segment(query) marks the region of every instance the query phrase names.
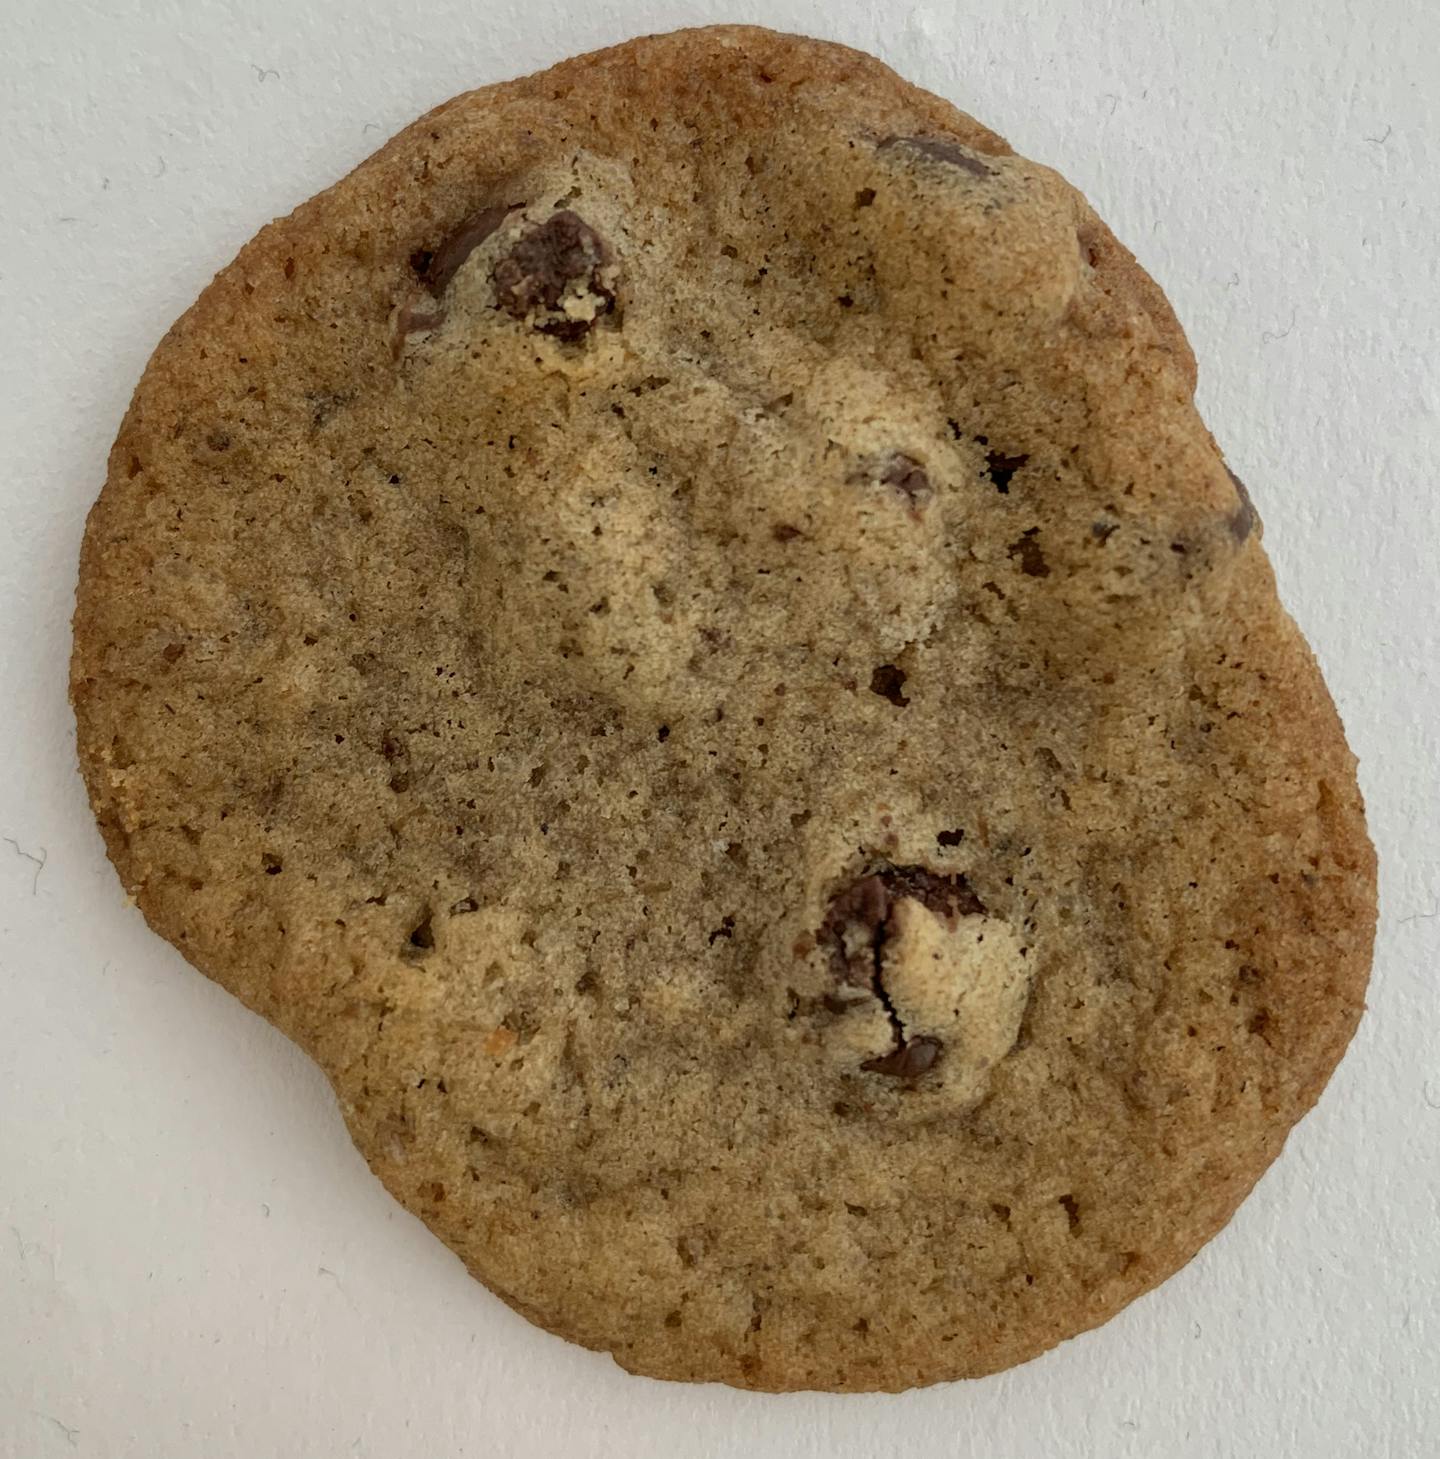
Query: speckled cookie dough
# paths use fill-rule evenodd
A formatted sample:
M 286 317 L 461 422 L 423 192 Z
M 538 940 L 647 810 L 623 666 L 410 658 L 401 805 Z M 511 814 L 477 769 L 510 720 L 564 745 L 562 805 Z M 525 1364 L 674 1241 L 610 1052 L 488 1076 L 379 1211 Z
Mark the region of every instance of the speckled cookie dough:
M 1176 1269 L 1222 1226 L 1324 1085 L 1360 1017 L 1374 921 L 1374 868 L 1350 752 L 1310 652 L 1278 602 L 1251 501 L 1194 411 L 1194 359 L 1162 294 L 1068 183 L 866 55 L 814 41 L 725 26 L 644 39 L 454 99 L 247 246 L 162 341 L 136 393 L 84 540 L 72 676 L 81 762 L 113 862 L 153 928 L 319 1060 L 374 1171 L 496 1294 L 535 1321 L 640 1373 L 761 1388 L 892 1389 L 1001 1370 L 1103 1320 Z

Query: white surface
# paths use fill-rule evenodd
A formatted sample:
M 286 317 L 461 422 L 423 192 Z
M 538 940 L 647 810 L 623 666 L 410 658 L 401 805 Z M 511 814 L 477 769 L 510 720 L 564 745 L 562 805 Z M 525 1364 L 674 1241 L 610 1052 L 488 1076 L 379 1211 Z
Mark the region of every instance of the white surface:
M 252 0 L 252 4 L 3 2 L 0 33 L 0 436 L 4 446 L 0 605 L 5 772 L 0 778 L 0 1235 L 0 1456 L 187 1456 L 782 1455 L 1433 1456 L 1440 1452 L 1440 1091 L 1437 557 L 1440 162 L 1440 18 L 1425 0 L 1220 0 L 1196 3 L 736 4 L 555 0 Z M 287 1042 L 191 970 L 125 906 L 83 802 L 64 687 L 75 548 L 125 401 L 159 335 L 258 225 L 330 182 L 416 114 L 455 92 L 636 33 L 711 19 L 757 19 L 871 48 L 1073 178 L 1169 290 L 1201 359 L 1201 407 L 1259 501 L 1286 598 L 1313 640 L 1358 752 L 1383 872 L 1380 934 L 1369 1016 L 1327 1095 L 1233 1224 L 1188 1269 L 1102 1330 L 1000 1378 L 891 1398 L 767 1397 L 646 1382 L 532 1329 L 465 1277 L 454 1259 L 381 1191 L 349 1144 L 322 1078 Z

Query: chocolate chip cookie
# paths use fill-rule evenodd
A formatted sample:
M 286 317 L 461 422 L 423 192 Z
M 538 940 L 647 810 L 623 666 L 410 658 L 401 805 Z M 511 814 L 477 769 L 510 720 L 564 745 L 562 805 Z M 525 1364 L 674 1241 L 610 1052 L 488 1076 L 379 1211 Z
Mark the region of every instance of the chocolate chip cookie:
M 1103 1320 L 1180 1266 L 1223 1225 L 1330 1076 L 1360 1016 L 1374 921 L 1374 868 L 1350 753 L 1312 656 L 1277 599 L 1254 508 L 1194 409 L 1194 359 L 1163 295 L 1074 189 L 968 117 L 847 48 L 725 26 L 640 40 L 450 101 L 247 246 L 164 338 L 137 389 L 84 539 L 72 675 L 81 762 L 113 862 L 153 928 L 317 1059 L 374 1171 L 496 1294 L 535 1321 L 645 1374 L 762 1388 L 891 1389 L 1001 1370 Z

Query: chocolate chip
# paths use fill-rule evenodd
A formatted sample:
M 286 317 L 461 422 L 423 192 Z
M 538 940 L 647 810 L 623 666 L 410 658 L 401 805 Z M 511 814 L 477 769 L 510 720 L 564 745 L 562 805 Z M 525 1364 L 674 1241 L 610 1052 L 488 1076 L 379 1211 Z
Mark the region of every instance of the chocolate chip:
M 901 692 L 907 676 L 904 671 L 893 665 L 882 665 L 875 668 L 872 674 L 870 686 L 871 691 L 897 707 L 904 708 L 909 704 L 910 699 Z
M 1257 514 L 1247 488 L 1239 476 L 1227 466 L 1226 470 L 1236 490 L 1238 497 L 1238 506 L 1227 520 L 1230 531 L 1237 543 L 1243 543 L 1251 533 L 1257 520 Z
M 970 887 L 964 875 L 936 873 L 921 865 L 886 866 L 878 872 L 887 887 L 892 900 L 906 898 L 917 901 L 933 913 L 948 920 L 961 916 L 982 914 L 986 908 Z
M 1027 464 L 1029 458 L 1027 454 L 1008 455 L 1000 451 L 988 450 L 986 458 L 987 473 L 999 492 L 1008 495 L 1010 483 L 1016 472 Z
M 892 902 L 885 880 L 877 873 L 858 880 L 832 898 L 824 919 L 816 935 L 817 943 L 830 946 L 831 966 L 845 983 L 869 988 L 875 973 L 872 948 L 876 935 L 888 919 Z M 856 944 L 856 931 L 862 934 L 859 945 L 847 947 L 847 943 Z
M 465 220 L 435 251 L 420 250 L 411 256 L 411 266 L 432 296 L 439 297 L 472 252 L 498 229 L 512 210 L 510 206 L 498 205 L 483 209 Z
M 1030 529 L 1007 549 L 1008 557 L 1020 559 L 1020 570 L 1026 575 L 1034 577 L 1047 577 L 1051 570 L 1046 561 L 1037 539 L 1038 529 Z
M 908 1037 L 903 1023 L 891 1001 L 883 979 L 885 944 L 897 934 L 893 911 L 898 902 L 912 899 L 952 924 L 958 916 L 982 914 L 986 909 L 962 875 L 942 875 L 922 866 L 881 864 L 834 895 L 816 934 L 817 946 L 828 947 L 831 966 L 842 987 L 865 989 L 882 1005 L 893 1030 L 894 1048 L 862 1064 L 864 1070 L 900 1078 L 914 1078 L 930 1069 L 941 1054 L 942 1041 L 930 1036 Z M 856 1000 L 826 997 L 823 1006 L 839 1015 L 858 1004 Z
M 612 260 L 610 250 L 600 236 L 572 210 L 562 210 L 524 232 L 507 254 L 496 263 L 492 275 L 497 306 L 521 321 L 532 317 L 535 329 L 568 342 L 580 339 L 593 327 L 598 317 L 613 310 L 616 296 L 606 277 Z M 591 318 L 571 316 L 561 306 L 566 297 L 586 293 L 594 302 Z
M 865 1071 L 903 1079 L 913 1079 L 926 1072 L 937 1062 L 943 1046 L 939 1039 L 928 1036 L 921 1036 L 902 1044 L 897 1048 L 884 1055 L 864 1061 L 861 1067 Z
M 803 535 L 802 531 L 790 524 L 778 523 L 772 526 L 771 535 L 776 542 L 787 543 Z
M 900 136 L 892 135 L 879 142 L 880 151 L 900 147 L 915 152 L 927 159 L 958 168 L 975 176 L 988 178 L 994 175 L 993 171 L 975 155 L 953 139 L 912 136 Z
M 445 315 L 443 310 L 438 308 L 428 310 L 411 304 L 405 304 L 400 308 L 396 322 L 397 336 L 395 347 L 397 355 L 404 337 L 412 333 L 425 332 L 438 328 L 444 321 Z

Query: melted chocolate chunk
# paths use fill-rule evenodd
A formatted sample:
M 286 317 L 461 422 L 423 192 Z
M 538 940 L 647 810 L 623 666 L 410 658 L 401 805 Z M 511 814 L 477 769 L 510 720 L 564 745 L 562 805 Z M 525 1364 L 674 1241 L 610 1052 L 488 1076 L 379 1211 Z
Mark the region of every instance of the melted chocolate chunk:
M 433 250 L 419 248 L 410 255 L 410 267 L 431 298 L 439 301 L 455 275 L 474 250 L 496 231 L 515 206 L 501 205 L 484 209 L 465 220 L 453 234 Z M 437 302 L 433 308 L 426 308 L 423 302 L 410 301 L 401 306 L 396 319 L 396 336 L 392 350 L 398 358 L 406 336 L 436 329 L 445 321 L 445 309 Z
M 532 317 L 537 330 L 568 342 L 582 338 L 594 325 L 599 316 L 613 311 L 616 296 L 603 275 L 611 259 L 610 251 L 599 235 L 573 211 L 566 209 L 527 230 L 493 268 L 496 305 L 521 321 Z M 573 294 L 588 294 L 596 301 L 594 318 L 572 317 L 565 313 L 561 301 Z
M 512 210 L 510 206 L 498 205 L 481 210 L 464 221 L 456 231 L 433 252 L 422 250 L 411 256 L 411 265 L 431 295 L 438 298 L 473 251 L 498 229 Z
M 975 155 L 953 139 L 892 135 L 878 143 L 881 150 L 903 147 L 928 159 L 952 166 L 978 177 L 988 178 L 994 175 L 993 171 Z
M 427 332 L 438 328 L 445 321 L 445 311 L 438 306 L 428 310 L 411 303 L 400 306 L 396 320 L 396 331 L 392 346 L 392 352 L 397 359 L 403 348 L 405 338 L 410 334 Z
M 902 1044 L 897 1048 L 884 1055 L 864 1061 L 861 1066 L 865 1071 L 903 1079 L 913 1079 L 928 1071 L 938 1060 L 943 1046 L 939 1039 L 928 1036 L 921 1036 Z
M 908 1080 L 932 1068 L 942 1052 L 942 1041 L 931 1036 L 908 1037 L 883 981 L 883 947 L 898 933 L 893 912 L 898 901 L 914 899 L 933 914 L 953 924 L 958 917 L 981 914 L 986 909 L 962 875 L 942 875 L 919 865 L 897 866 L 884 863 L 834 895 L 816 936 L 818 945 L 829 948 L 831 966 L 842 986 L 865 989 L 882 1004 L 893 1030 L 894 1048 L 862 1064 L 864 1070 Z M 853 1005 L 839 1001 L 837 1012 Z
M 1227 473 L 1236 489 L 1239 501 L 1236 509 L 1227 519 L 1230 532 L 1237 543 L 1243 543 L 1251 533 L 1257 520 L 1257 514 L 1247 488 L 1239 476 L 1227 466 Z
M 877 938 L 889 918 L 892 900 L 884 878 L 878 873 L 861 878 L 833 898 L 817 935 L 817 942 L 829 945 L 831 966 L 845 984 L 871 989 L 876 973 L 874 952 Z

